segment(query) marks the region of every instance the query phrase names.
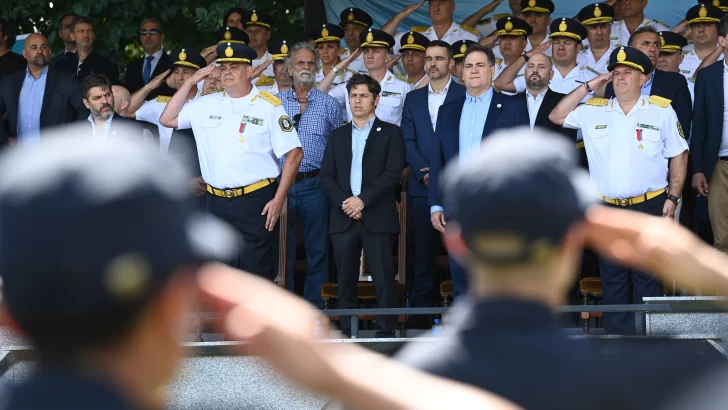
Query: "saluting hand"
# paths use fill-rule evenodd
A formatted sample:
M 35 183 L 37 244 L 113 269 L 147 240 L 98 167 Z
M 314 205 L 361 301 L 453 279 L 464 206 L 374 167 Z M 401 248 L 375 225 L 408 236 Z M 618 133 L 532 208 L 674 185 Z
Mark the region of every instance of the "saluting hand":
M 483 38 L 479 40 L 479 44 L 485 46 L 492 48 L 497 40 L 498 36 L 497 34 L 493 34 L 493 35 L 486 37 Z
M 161 86 L 161 85 L 166 79 L 170 72 L 170 70 L 169 69 L 156 76 L 149 82 L 149 86 L 153 89 L 156 89 Z
M 596 90 L 604 86 L 612 80 L 612 74 L 613 73 L 609 72 L 600 75 L 588 81 L 588 84 L 591 90 Z
M 405 15 L 409 15 L 419 8 L 424 4 L 424 0 L 420 2 L 416 3 L 409 6 L 404 9 L 401 13 Z
M 398 55 L 394 58 L 389 60 L 386 64 L 386 66 L 387 70 L 391 70 L 397 63 L 402 57 L 402 54 L 401 54 L 399 55 Z
M 534 55 L 539 53 L 543 53 L 550 48 L 552 44 L 552 40 L 548 40 L 548 41 L 538 45 L 528 52 L 527 54 L 529 58 L 534 56 Z
M 339 71 L 346 69 L 347 67 L 363 53 L 363 49 L 362 48 L 358 48 L 355 52 L 351 54 L 335 66 Z
M 265 228 L 269 231 L 273 231 L 278 220 L 279 219 L 283 204 L 283 200 L 278 200 L 274 198 L 266 204 L 261 214 L 262 215 L 267 215 Z
M 263 72 L 272 62 L 272 60 L 267 60 L 258 66 L 254 68 L 251 79 L 255 79 L 259 77 Z
M 197 84 L 208 76 L 212 71 L 216 69 L 215 63 L 212 63 L 202 68 L 197 71 L 191 76 L 186 80 L 186 83 L 191 84 Z

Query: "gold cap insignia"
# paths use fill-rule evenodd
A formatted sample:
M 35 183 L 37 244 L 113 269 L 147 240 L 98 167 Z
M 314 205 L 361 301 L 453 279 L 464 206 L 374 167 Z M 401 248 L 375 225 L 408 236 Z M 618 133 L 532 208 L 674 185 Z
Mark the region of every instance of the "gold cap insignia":
M 536 0 L 530 0 L 528 4 L 529 7 L 535 7 L 536 5 Z
M 602 12 L 598 5 L 599 4 L 595 5 L 595 10 L 594 8 L 593 16 L 596 18 L 598 18 L 602 16 Z
M 108 292 L 117 299 L 126 300 L 132 300 L 140 297 L 147 287 L 149 283 L 151 269 L 149 263 L 146 258 L 138 254 L 123 254 L 114 259 L 106 269 L 105 284 Z
M 255 11 L 254 10 L 251 16 L 251 20 L 252 22 L 256 22 L 258 21 L 258 17 Z
M 229 42 L 228 45 L 226 49 L 225 50 L 225 56 L 227 57 L 231 57 L 234 55 L 234 51 Z
M 287 45 L 285 41 L 284 41 L 281 47 L 281 53 L 283 54 L 287 54 L 289 50 Z
M 407 39 L 407 44 L 413 44 L 415 40 L 411 32 L 410 33 Z
M 565 20 L 566 19 L 562 19 L 562 21 L 559 26 L 559 31 L 561 32 L 565 32 L 567 30 L 568 26 Z
M 353 21 L 355 18 L 355 16 L 353 12 L 353 8 L 352 10 L 351 8 L 347 18 L 349 22 L 350 21 Z
M 185 61 L 187 56 L 185 50 L 186 49 L 182 49 L 178 57 L 180 61 Z
M 230 40 L 231 38 L 232 37 L 230 32 L 228 31 L 227 30 L 224 34 L 224 39 L 226 40 Z M 228 29 L 229 31 L 229 28 Z
M 626 59 L 626 51 L 625 53 L 623 46 L 618 53 L 617 56 L 617 61 L 620 62 L 624 62 Z
M 322 39 L 323 38 L 328 37 L 329 33 L 326 27 L 324 26 L 321 32 Z
M 510 32 L 513 28 L 513 25 L 509 18 L 504 27 L 506 31 Z
M 664 37 L 663 38 L 662 34 L 660 34 L 661 46 L 664 47 L 666 43 Z
M 707 14 L 707 10 L 704 5 L 704 4 L 701 3 L 701 6 L 699 12 L 699 17 L 706 17 L 708 13 Z
M 467 47 L 466 44 L 463 43 L 460 49 L 461 54 L 462 53 L 465 53 L 467 51 Z
M 720 6 L 720 0 L 713 0 L 713 3 L 712 1 L 713 6 L 718 7 Z
M 373 34 L 370 30 L 366 37 L 366 42 L 369 43 L 373 42 L 374 38 L 373 39 Z

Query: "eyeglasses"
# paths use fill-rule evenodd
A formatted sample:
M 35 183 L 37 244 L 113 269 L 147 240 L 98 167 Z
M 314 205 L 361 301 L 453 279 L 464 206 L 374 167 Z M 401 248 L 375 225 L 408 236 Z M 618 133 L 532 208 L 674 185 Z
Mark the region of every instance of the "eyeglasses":
M 149 30 L 141 30 L 140 32 L 140 36 L 148 36 L 146 35 L 156 36 L 160 34 L 159 30 L 153 29 Z
M 302 115 L 300 113 L 293 116 L 293 123 L 294 127 L 298 133 L 299 127 L 299 123 L 301 119 Z

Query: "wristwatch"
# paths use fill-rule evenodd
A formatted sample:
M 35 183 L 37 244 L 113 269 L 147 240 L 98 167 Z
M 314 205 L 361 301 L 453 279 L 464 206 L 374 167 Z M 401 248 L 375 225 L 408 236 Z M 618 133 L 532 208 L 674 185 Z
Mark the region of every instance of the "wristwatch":
M 332 70 L 333 72 L 338 74 L 338 73 L 340 70 L 334 65 L 333 67 L 332 65 Z
M 528 62 L 530 57 L 528 56 L 526 51 L 524 51 L 519 55 L 521 56 L 526 60 L 524 61 Z
M 678 197 L 673 195 L 669 195 L 668 198 L 668 200 L 672 201 L 675 205 L 678 205 L 679 201 L 680 203 L 680 198 Z

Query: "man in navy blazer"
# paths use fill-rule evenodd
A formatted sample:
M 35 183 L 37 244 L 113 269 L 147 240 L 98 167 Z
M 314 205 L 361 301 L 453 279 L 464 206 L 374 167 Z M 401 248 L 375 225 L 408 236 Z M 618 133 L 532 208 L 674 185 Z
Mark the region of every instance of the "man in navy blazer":
M 438 184 L 441 172 L 445 165 L 453 159 L 464 161 L 479 151 L 481 141 L 496 130 L 530 124 L 526 102 L 519 98 L 502 94 L 492 89 L 492 81 L 495 69 L 495 58 L 490 48 L 473 43 L 467 50 L 464 57 L 464 66 L 462 78 L 466 88 L 466 94 L 443 105 L 439 110 L 435 133 L 436 141 L 431 147 L 430 162 L 430 179 L 434 182 L 428 188 L 428 200 L 430 207 L 432 225 L 439 231 L 444 233 L 447 219 L 452 215 L 447 206 L 447 199 L 442 196 Z M 451 257 L 450 262 L 453 285 L 453 297 L 456 298 L 467 290 L 466 271 Z
M 724 129 L 724 114 L 726 106 L 725 92 L 726 88 L 725 79 L 728 75 L 728 67 L 725 58 L 698 71 L 695 88 L 694 116 L 691 142 L 692 164 L 692 185 L 699 194 L 708 198 L 708 210 L 716 248 L 724 252 L 728 252 L 728 193 L 728 129 Z M 723 16 L 719 26 L 719 42 L 725 52 L 728 52 L 728 17 Z
M 413 270 L 410 294 L 410 303 L 412 307 L 432 307 L 435 301 L 434 246 L 440 235 L 431 224 L 428 194 L 431 146 L 438 141 L 434 131 L 440 106 L 465 95 L 465 87 L 453 81 L 449 73 L 454 62 L 452 50 L 448 43 L 437 39 L 428 45 L 425 51 L 426 73 L 429 79 L 428 86 L 409 92 L 405 99 L 401 126 L 405 140 L 407 164 L 410 169 L 407 201 L 412 213 L 412 224 L 409 230 L 411 234 Z

